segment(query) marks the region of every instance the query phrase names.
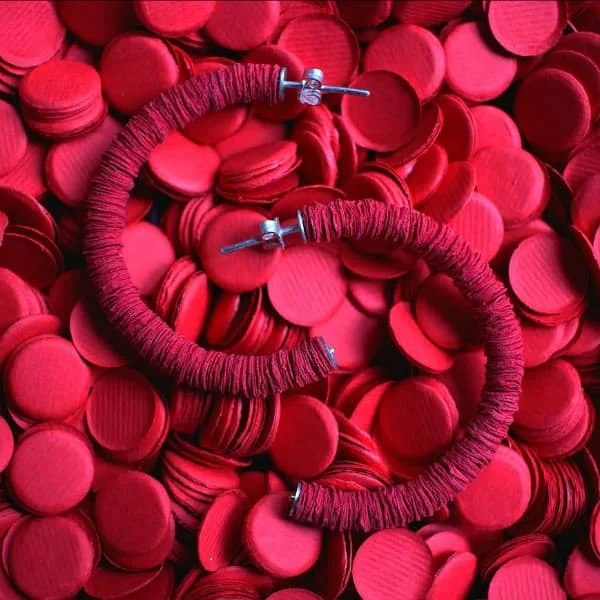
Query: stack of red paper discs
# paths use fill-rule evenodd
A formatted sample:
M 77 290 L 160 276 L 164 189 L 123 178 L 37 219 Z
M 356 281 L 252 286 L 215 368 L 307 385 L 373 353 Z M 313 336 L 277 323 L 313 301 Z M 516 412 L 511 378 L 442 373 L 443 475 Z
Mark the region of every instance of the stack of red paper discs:
M 600 4 L 591 0 L 4 0 L 0 5 L 0 469 L 0 599 L 181 600 L 596 600 L 600 598 L 600 430 L 596 418 L 600 383 Z M 84 204 L 95 168 L 128 119 L 159 94 L 188 79 L 238 62 L 282 65 L 294 81 L 310 66 L 322 69 L 328 84 L 369 88 L 370 98 L 330 96 L 316 108 L 300 104 L 292 91 L 279 105 L 237 105 L 198 118 L 154 149 L 130 195 L 121 245 L 131 277 L 147 304 L 180 335 L 210 348 L 246 355 L 267 355 L 318 335 L 334 347 L 338 369 L 325 380 L 269 398 L 234 397 L 181 387 L 145 367 L 105 320 L 88 286 L 81 249 Z M 482 338 L 469 304 L 453 281 L 394 244 L 368 241 L 310 245 L 292 237 L 284 250 L 252 248 L 224 256 L 221 247 L 257 236 L 263 219 L 279 217 L 286 226 L 304 204 L 367 198 L 419 211 L 452 228 L 471 243 L 506 285 L 521 324 L 526 369 L 520 405 L 509 435 L 476 480 L 430 519 L 409 527 L 367 533 L 323 531 L 289 520 L 289 497 L 300 479 L 357 492 L 414 479 L 454 444 L 477 411 L 487 368 Z

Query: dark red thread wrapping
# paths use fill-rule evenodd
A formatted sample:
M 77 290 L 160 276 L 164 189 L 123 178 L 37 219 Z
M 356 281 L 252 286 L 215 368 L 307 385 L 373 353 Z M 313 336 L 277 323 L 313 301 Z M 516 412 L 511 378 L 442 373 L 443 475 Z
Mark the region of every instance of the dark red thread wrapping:
M 238 103 L 276 102 L 280 68 L 268 65 L 236 65 L 191 79 L 163 94 L 132 118 L 103 157 L 102 163 L 93 180 L 87 203 L 84 233 L 84 253 L 89 277 L 109 321 L 138 352 L 141 358 L 153 367 L 175 378 L 177 382 L 191 387 L 248 397 L 264 397 L 291 388 L 301 387 L 322 378 L 334 368 L 323 339 L 315 339 L 303 343 L 289 351 L 281 351 L 267 357 L 247 357 L 206 350 L 178 335 L 143 303 L 129 276 L 122 255 L 121 234 L 125 224 L 126 203 L 136 177 L 154 147 L 165 139 L 168 133 L 182 128 L 199 115 Z
M 324 376 L 334 368 L 323 340 L 315 339 L 268 357 L 246 357 L 208 351 L 180 337 L 144 304 L 129 277 L 122 257 L 120 237 L 125 223 L 125 205 L 137 174 L 152 150 L 172 130 L 180 129 L 197 116 L 239 102 L 276 102 L 279 67 L 248 64 L 234 66 L 190 80 L 163 94 L 131 120 L 105 155 L 95 178 L 87 203 L 84 248 L 89 276 L 110 322 L 136 348 L 143 360 L 187 386 L 229 394 L 258 397 L 302 386 Z M 453 448 L 416 480 L 398 486 L 362 492 L 348 492 L 324 487 L 314 483 L 304 483 L 292 515 L 295 520 L 333 529 L 372 530 L 402 525 L 428 517 L 445 505 L 479 473 L 507 433 L 517 406 L 523 372 L 522 347 L 519 326 L 505 291 L 485 262 L 449 229 L 418 213 L 372 201 L 355 202 L 339 201 L 328 205 L 308 207 L 302 212 L 308 240 L 316 241 L 341 238 L 394 240 L 428 260 L 433 267 L 451 275 L 470 300 L 486 334 L 487 380 L 480 410 Z
M 413 481 L 387 488 L 352 492 L 325 487 L 313 482 L 303 483 L 300 497 L 293 507 L 293 519 L 331 529 L 368 531 L 400 526 L 431 516 L 455 497 L 491 459 L 497 447 L 506 436 L 518 405 L 524 368 L 522 339 L 517 319 L 505 289 L 484 260 L 450 229 L 411 209 L 399 208 L 371 200 L 355 202 L 338 201 L 325 205 L 311 206 L 302 210 L 307 239 L 315 242 L 342 238 L 392 240 L 400 243 L 407 249 L 425 258 L 434 269 L 442 271 L 454 278 L 459 288 L 471 302 L 476 316 L 484 332 L 487 358 L 486 382 L 478 413 L 466 427 L 462 436 L 445 455 Z

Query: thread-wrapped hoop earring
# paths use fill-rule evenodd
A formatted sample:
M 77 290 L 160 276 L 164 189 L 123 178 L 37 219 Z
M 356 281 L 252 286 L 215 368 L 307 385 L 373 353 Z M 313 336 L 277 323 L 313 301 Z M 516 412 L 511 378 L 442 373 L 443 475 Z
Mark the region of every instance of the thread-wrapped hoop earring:
M 208 391 L 252 397 L 263 397 L 315 382 L 335 369 L 334 355 L 324 339 L 316 338 L 270 356 L 248 357 L 207 350 L 179 336 L 143 302 L 128 273 L 122 253 L 121 236 L 125 223 L 126 205 L 136 177 L 151 152 L 171 131 L 181 129 L 199 115 L 238 103 L 277 102 L 286 87 L 298 88 L 306 103 L 315 104 L 327 91 L 348 93 L 348 89 L 322 86 L 322 74 L 317 69 L 303 82 L 286 82 L 283 69 L 269 65 L 238 64 L 188 80 L 161 95 L 130 120 L 105 155 L 95 176 L 86 206 L 84 248 L 88 273 L 98 299 L 108 319 L 150 366 L 173 377 L 178 383 Z M 353 201 L 342 200 L 323 205 L 308 206 L 299 211 L 299 225 L 308 243 L 342 239 L 391 240 L 425 259 L 433 269 L 450 275 L 470 303 L 484 336 L 487 359 L 486 381 L 478 412 L 449 450 L 414 480 L 387 488 L 352 492 L 325 487 L 315 482 L 301 482 L 291 499 L 290 516 L 298 521 L 332 529 L 367 531 L 404 525 L 427 518 L 453 499 L 488 463 L 506 435 L 518 405 L 523 372 L 521 331 L 506 291 L 484 260 L 450 229 L 416 211 L 387 205 L 373 200 Z M 274 222 L 267 222 L 257 239 L 262 243 L 280 243 L 286 233 Z

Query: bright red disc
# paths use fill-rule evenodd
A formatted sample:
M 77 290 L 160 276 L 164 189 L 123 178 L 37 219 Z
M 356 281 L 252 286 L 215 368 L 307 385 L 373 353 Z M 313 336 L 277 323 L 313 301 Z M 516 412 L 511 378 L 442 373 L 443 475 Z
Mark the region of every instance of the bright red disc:
M 557 68 L 542 68 L 529 76 L 519 87 L 515 101 L 515 119 L 525 138 L 538 150 L 549 152 L 557 152 L 571 148 L 583 140 L 590 128 L 592 115 L 589 99 L 584 87 L 573 75 Z M 552 127 L 548 127 L 547 123 L 552 123 Z
M 242 532 L 245 518 L 250 508 L 250 503 L 247 496 L 239 490 L 232 490 L 217 497 L 206 513 L 198 533 L 197 546 L 200 563 L 207 571 L 212 572 L 229 565 L 242 548 Z
M 495 145 L 514 147 L 521 147 L 521 136 L 518 127 L 510 115 L 497 107 L 483 104 L 471 107 L 470 110 L 476 124 L 476 142 L 475 151 L 488 146 Z
M 141 374 L 130 369 L 114 369 L 103 372 L 96 380 L 91 390 L 86 409 L 86 424 L 90 435 L 101 448 L 111 451 L 124 451 L 134 449 L 150 431 L 156 418 L 160 399 L 150 382 Z
M 331 317 L 345 297 L 347 282 L 339 261 L 335 254 L 327 249 L 314 245 L 299 245 L 286 249 L 277 270 L 269 280 L 267 287 L 270 301 L 277 312 L 290 323 L 307 327 L 318 325 Z
M 158 35 L 165 37 L 174 37 L 181 36 L 203 27 L 212 14 L 216 4 L 215 0 L 186 0 L 182 1 L 164 0 L 135 0 L 134 5 L 137 16 L 146 27 Z
M 456 509 L 462 518 L 476 527 L 486 530 L 499 530 L 507 528 L 517 522 L 524 514 L 529 504 L 531 496 L 531 480 L 528 466 L 518 453 L 504 446 L 500 446 L 491 461 L 480 473 L 476 479 L 457 495 L 455 502 Z
M 5 391 L 18 411 L 28 418 L 35 420 L 61 420 L 75 413 L 85 402 L 88 393 L 91 378 L 89 368 L 80 357 L 70 341 L 56 336 L 42 336 L 32 339 L 20 346 L 11 356 L 4 369 L 4 379 Z
M 249 50 L 265 42 L 272 36 L 279 21 L 280 7 L 279 2 L 272 2 L 268 0 L 259 0 L 249 3 L 243 0 L 235 0 L 226 2 L 215 2 L 213 10 L 205 27 L 206 33 L 219 45 L 234 50 Z
M 333 461 L 337 449 L 338 439 L 338 425 L 330 409 L 319 400 L 310 396 L 296 395 L 282 399 L 281 414 L 278 428 L 270 450 L 271 456 L 277 468 L 288 476 L 300 479 L 313 477 L 324 471 Z
M 154 291 L 170 265 L 174 262 L 175 258 L 174 250 L 167 238 L 160 229 L 146 222 L 140 222 L 126 227 L 122 232 L 123 257 L 133 283 L 138 289 L 141 295 L 149 295 Z
M 560 314 L 581 303 L 585 296 L 589 280 L 589 274 L 575 247 L 567 240 L 551 234 L 538 234 L 528 238 L 519 245 L 510 259 L 509 272 L 509 279 L 512 290 L 523 304 L 535 312 L 546 314 Z
M 504 236 L 504 226 L 501 214 L 495 205 L 483 195 L 477 192 L 473 192 L 467 204 L 449 221 L 448 225 L 458 233 L 462 238 L 467 240 L 475 250 L 479 251 L 485 260 L 491 261 L 498 252 L 502 244 Z
M 413 137 L 420 118 L 420 103 L 414 88 L 406 79 L 390 71 L 373 70 L 359 76 L 350 83 L 351 87 L 370 89 L 372 95 L 367 103 L 364 98 L 348 95 L 343 97 L 341 107 L 343 119 L 356 143 L 364 147 L 379 151 L 393 151 L 406 144 Z
M 103 51 L 99 68 L 104 94 L 112 107 L 127 115 L 133 114 L 149 101 L 178 82 L 180 74 L 180 69 L 173 55 L 166 44 L 160 39 L 137 33 L 128 33 L 113 38 Z M 147 68 L 150 63 L 153 68 Z
M 209 191 L 214 185 L 220 161 L 218 154 L 211 146 L 200 145 L 190 140 L 177 131 L 169 135 L 166 140 L 152 151 L 148 160 L 148 167 L 153 178 L 157 180 L 167 193 L 172 190 L 178 195 L 189 197 L 199 196 Z
M 55 424 L 48 424 L 34 427 L 21 437 L 15 451 L 8 473 L 9 486 L 16 500 L 30 512 L 43 515 L 57 514 L 72 509 L 83 500 L 90 490 L 94 474 L 93 452 L 91 446 L 84 436 L 77 430 Z
M 380 320 L 369 316 L 358 310 L 346 298 L 331 318 L 321 324 L 311 328 L 311 336 L 322 336 L 335 351 L 335 356 L 338 366 L 343 369 L 354 369 L 369 365 L 377 353 L 385 333 L 384 326 Z
M 382 30 L 367 48 L 364 57 L 363 71 L 384 70 L 394 72 L 408 81 L 416 91 L 421 102 L 429 100 L 440 88 L 443 81 L 445 69 L 445 57 L 443 48 L 437 37 L 427 29 L 414 25 L 398 25 Z M 410 60 L 405 59 L 410 56 Z
M 429 462 L 441 455 L 450 445 L 455 435 L 458 422 L 458 413 L 454 400 L 445 386 L 428 377 L 413 377 L 391 386 L 384 394 L 379 409 L 377 427 L 383 447 L 398 458 L 418 463 Z
M 168 534 L 172 517 L 169 498 L 163 486 L 148 474 L 130 471 L 107 483 L 97 493 L 94 505 L 94 519 L 106 551 L 135 555 L 157 548 Z M 166 556 L 156 561 L 159 565 Z
M 549 188 L 544 170 L 534 156 L 519 148 L 491 146 L 480 150 L 474 155 L 472 163 L 475 168 L 478 191 L 494 203 L 499 209 L 505 224 L 509 228 L 518 227 L 539 216 L 545 208 L 549 198 Z
M 14 439 L 13 434 L 6 420 L 2 417 L 0 417 L 0 473 L 4 471 L 8 465 L 12 457 L 14 449 Z
M 450 350 L 466 350 L 481 343 L 478 327 L 471 307 L 449 276 L 438 274 L 431 276 L 419 286 L 415 300 L 415 317 L 420 327 L 432 341 L 441 347 Z
M 359 46 L 354 32 L 344 21 L 332 15 L 324 14 L 311 14 L 296 18 L 289 22 L 280 34 L 277 44 L 295 54 L 303 63 L 307 67 L 318 65 L 331 81 L 335 81 L 339 85 L 346 85 L 356 73 L 359 60 Z
M 89 578 L 94 566 L 94 541 L 90 536 L 80 517 L 66 515 L 37 518 L 27 518 L 20 521 L 11 535 L 10 542 L 5 549 L 9 574 L 20 590 L 31 598 L 67 598 L 76 595 Z
M 288 519 L 289 505 L 289 495 L 286 491 L 265 496 L 258 501 L 251 510 L 246 520 L 244 535 L 245 546 L 255 564 L 275 577 L 292 577 L 308 571 L 316 562 L 321 552 L 323 533 L 320 529 L 296 523 Z
M 568 16 L 566 3 L 561 0 L 512 0 L 508 2 L 501 0 L 489 0 L 487 11 L 488 20 L 492 33 L 500 45 L 510 52 L 519 56 L 533 56 L 542 54 L 554 46 L 559 40 L 566 25 Z
M 19 162 L 24 156 L 27 149 L 27 137 L 22 120 L 14 107 L 6 102 L 0 100 L 0 127 L 2 128 L 3 134 L 0 144 L 0 176 L 5 175 L 15 168 Z
M 526 556 L 514 559 L 501 567 L 491 579 L 488 596 L 488 600 L 547 600 L 567 600 L 567 593 L 562 586 L 558 572 L 546 562 L 538 558 Z
M 444 48 L 446 59 L 446 73 L 445 78 L 448 85 L 453 91 L 468 101 L 479 102 L 491 100 L 502 94 L 511 84 L 517 72 L 517 62 L 515 58 L 503 52 L 498 48 L 488 30 L 482 22 L 465 22 L 457 25 L 451 30 L 444 41 Z
M 429 340 L 420 328 L 412 314 L 410 304 L 405 302 L 398 302 L 391 310 L 389 314 L 389 328 L 394 342 L 400 351 L 413 363 L 420 368 L 432 373 L 441 373 L 449 369 L 453 363 L 453 356 L 437 346 Z
M 431 552 L 424 542 L 416 533 L 403 529 L 389 529 L 372 534 L 359 548 L 355 556 L 352 572 L 353 581 L 362 600 L 415 600 L 425 597 L 433 580 L 434 570 Z
M 223 288 L 233 292 L 246 292 L 260 287 L 266 283 L 277 269 L 281 259 L 281 249 L 265 250 L 257 246 L 229 254 L 221 254 L 221 248 L 230 244 L 235 244 L 258 235 L 260 223 L 266 218 L 263 214 L 254 210 L 245 208 L 225 212 L 213 219 L 201 239 L 199 250 L 201 262 L 209 278 Z

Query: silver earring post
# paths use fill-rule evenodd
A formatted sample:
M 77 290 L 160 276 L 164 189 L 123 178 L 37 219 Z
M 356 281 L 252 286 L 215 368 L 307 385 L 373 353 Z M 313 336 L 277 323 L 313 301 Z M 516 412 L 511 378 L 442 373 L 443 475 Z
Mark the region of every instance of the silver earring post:
M 257 246 L 261 246 L 265 250 L 270 250 L 285 247 L 285 237 L 294 234 L 299 234 L 304 242 L 306 242 L 306 236 L 303 221 L 299 211 L 297 214 L 297 222 L 286 227 L 282 227 L 278 218 L 263 221 L 260 225 L 260 235 L 231 245 L 226 246 L 220 249 L 221 254 L 228 254 L 248 248 Z
M 307 104 L 313 106 L 320 104 L 323 94 L 331 93 L 340 94 L 345 94 L 366 97 L 370 95 L 370 91 L 365 89 L 337 86 L 323 85 L 324 75 L 323 70 L 316 68 L 310 68 L 305 70 L 302 81 L 290 81 L 286 80 L 287 72 L 287 68 L 282 68 L 279 83 L 279 99 L 284 100 L 286 90 L 290 89 L 294 89 L 298 90 L 298 101 L 302 104 Z

